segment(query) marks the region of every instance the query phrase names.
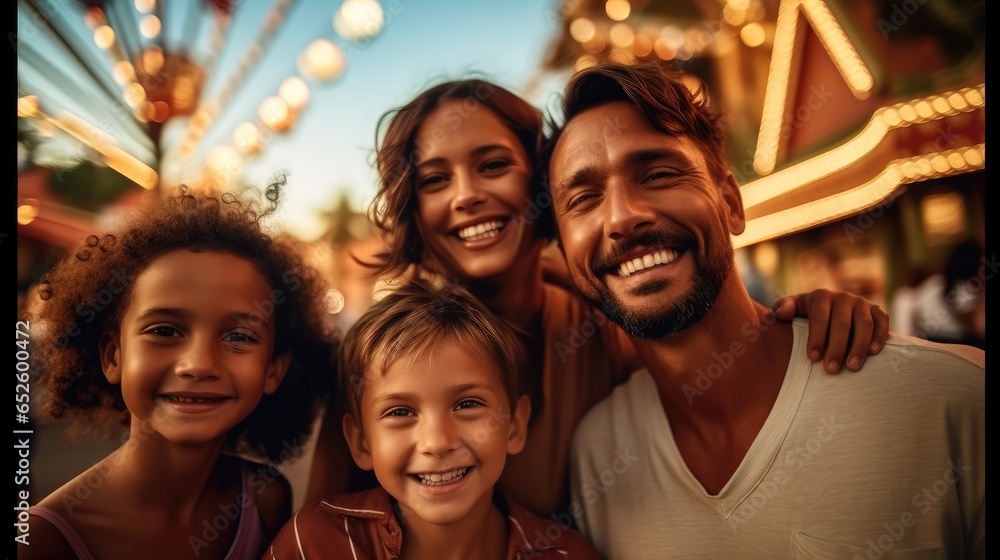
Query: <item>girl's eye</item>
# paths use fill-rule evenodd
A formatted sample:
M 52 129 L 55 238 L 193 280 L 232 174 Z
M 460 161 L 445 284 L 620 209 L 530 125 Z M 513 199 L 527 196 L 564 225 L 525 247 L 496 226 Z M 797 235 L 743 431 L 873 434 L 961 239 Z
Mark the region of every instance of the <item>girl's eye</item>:
M 407 408 L 403 407 L 398 407 L 392 409 L 388 411 L 383 415 L 386 417 L 406 417 L 411 415 L 411 411 Z
M 245 343 L 256 342 L 256 340 L 251 336 L 245 333 L 241 332 L 234 332 L 227 334 L 223 339 L 228 342 Z
M 457 404 L 455 408 L 458 410 L 470 409 L 480 407 L 486 405 L 482 401 L 475 399 L 464 399 Z
M 179 334 L 176 329 L 168 326 L 160 326 L 149 329 L 147 332 L 163 337 L 173 337 Z

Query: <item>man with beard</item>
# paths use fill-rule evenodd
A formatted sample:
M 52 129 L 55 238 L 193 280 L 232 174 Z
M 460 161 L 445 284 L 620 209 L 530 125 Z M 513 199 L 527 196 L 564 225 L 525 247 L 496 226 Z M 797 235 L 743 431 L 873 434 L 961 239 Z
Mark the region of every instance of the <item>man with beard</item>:
M 587 69 L 570 79 L 563 105 L 563 124 L 555 129 L 544 153 L 559 235 L 571 277 L 583 295 L 631 335 L 646 367 L 589 412 L 577 429 L 572 460 L 573 511 L 578 524 L 607 558 L 967 558 L 984 558 L 985 414 L 984 351 L 891 335 L 883 351 L 866 361 L 859 376 L 829 376 L 805 357 L 805 323 L 778 323 L 751 298 L 735 270 L 731 237 L 746 227 L 739 186 L 725 159 L 724 133 L 701 93 L 691 94 L 675 74 L 655 64 L 624 66 L 607 63 Z

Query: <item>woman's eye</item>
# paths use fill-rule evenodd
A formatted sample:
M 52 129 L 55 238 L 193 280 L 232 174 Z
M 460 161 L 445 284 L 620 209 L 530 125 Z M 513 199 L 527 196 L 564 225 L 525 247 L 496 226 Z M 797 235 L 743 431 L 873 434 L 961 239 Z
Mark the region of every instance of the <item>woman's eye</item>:
M 418 179 L 417 184 L 419 189 L 424 189 L 432 187 L 441 183 L 446 179 L 440 175 L 434 175 Z
M 486 172 L 503 170 L 510 166 L 509 162 L 505 160 L 491 160 L 486 162 L 482 165 L 481 169 Z
M 459 402 L 456 406 L 456 410 L 470 409 L 479 407 L 484 406 L 484 402 L 474 399 L 466 399 Z

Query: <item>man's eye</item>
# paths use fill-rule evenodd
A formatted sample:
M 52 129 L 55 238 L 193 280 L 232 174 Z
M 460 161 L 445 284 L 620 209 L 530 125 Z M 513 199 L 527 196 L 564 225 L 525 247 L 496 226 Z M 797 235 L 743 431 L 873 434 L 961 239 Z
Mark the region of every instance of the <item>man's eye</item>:
M 677 171 L 675 171 L 664 169 L 658 169 L 648 172 L 641 182 L 641 183 L 645 183 L 654 181 L 663 180 L 674 178 L 680 175 Z
M 568 208 L 574 208 L 594 198 L 596 196 L 591 193 L 582 193 L 573 197 L 569 200 L 567 204 Z

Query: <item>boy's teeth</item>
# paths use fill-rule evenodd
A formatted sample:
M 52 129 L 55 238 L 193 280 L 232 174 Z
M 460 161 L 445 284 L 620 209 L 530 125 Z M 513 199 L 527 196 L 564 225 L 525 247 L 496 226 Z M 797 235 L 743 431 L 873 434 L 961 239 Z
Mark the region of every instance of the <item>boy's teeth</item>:
M 663 264 L 667 264 L 674 261 L 678 256 L 677 252 L 671 249 L 662 249 L 629 260 L 624 262 L 619 265 L 619 276 L 623 277 L 627 277 L 642 270 Z
M 167 396 L 166 398 L 174 402 L 193 403 L 197 403 L 218 402 L 224 399 L 222 398 L 193 398 L 173 396 Z
M 499 220 L 494 220 L 463 228 L 457 231 L 459 238 L 465 241 L 474 241 L 495 236 L 500 232 L 504 223 Z
M 455 482 L 465 475 L 468 470 L 468 467 L 444 473 L 420 474 L 416 475 L 421 483 L 434 486 L 447 484 Z

